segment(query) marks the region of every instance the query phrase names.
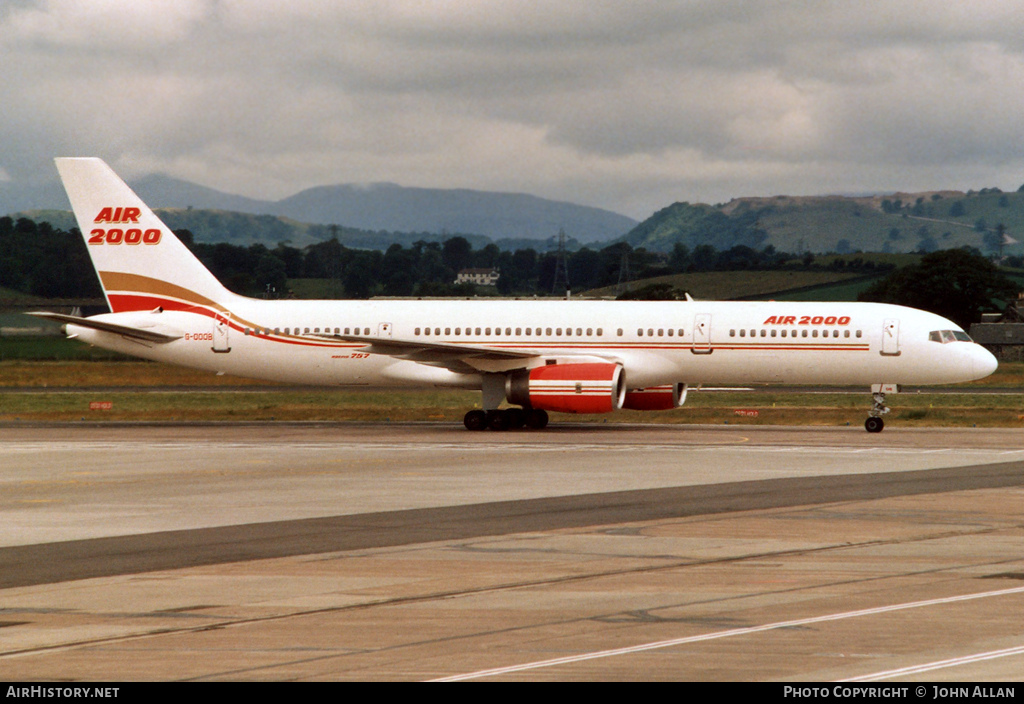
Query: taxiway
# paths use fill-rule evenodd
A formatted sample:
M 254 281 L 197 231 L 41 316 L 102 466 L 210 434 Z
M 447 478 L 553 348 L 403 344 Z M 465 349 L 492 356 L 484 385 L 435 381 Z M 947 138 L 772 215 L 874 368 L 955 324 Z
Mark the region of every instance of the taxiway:
M 893 428 L 873 437 L 858 429 L 562 424 L 540 433 L 475 433 L 436 424 L 272 424 L 7 426 L 0 428 L 0 671 L 10 680 L 635 679 L 675 680 L 1018 679 L 1024 660 L 1024 536 L 1024 433 L 1018 430 L 912 430 Z

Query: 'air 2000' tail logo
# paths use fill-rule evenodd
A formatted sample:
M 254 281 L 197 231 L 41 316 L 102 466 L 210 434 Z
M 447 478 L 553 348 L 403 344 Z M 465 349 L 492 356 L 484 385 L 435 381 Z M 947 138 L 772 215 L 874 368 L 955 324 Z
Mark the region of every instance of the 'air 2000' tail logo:
M 161 233 L 160 229 L 122 228 L 96 228 L 91 230 L 88 240 L 88 245 L 100 245 L 105 244 L 116 245 L 120 244 L 135 245 L 141 244 L 152 245 L 158 244 L 161 238 Z M 142 211 L 137 207 L 103 207 L 94 220 L 94 224 L 120 224 L 129 225 L 138 223 Z

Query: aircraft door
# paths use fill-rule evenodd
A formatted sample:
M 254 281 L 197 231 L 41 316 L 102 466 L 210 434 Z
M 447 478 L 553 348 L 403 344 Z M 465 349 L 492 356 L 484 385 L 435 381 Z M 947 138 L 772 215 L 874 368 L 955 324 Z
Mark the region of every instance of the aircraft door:
M 226 353 L 231 351 L 229 335 L 230 329 L 230 312 L 224 313 L 216 313 L 213 322 L 212 351 L 216 353 Z
M 392 324 L 388 322 L 382 322 L 378 324 L 377 337 L 383 338 L 392 339 Z
M 882 345 L 880 351 L 882 355 L 891 356 L 896 356 L 900 354 L 899 337 L 899 319 L 885 319 L 882 334 Z
M 708 354 L 712 353 L 710 332 L 711 326 L 711 316 L 708 314 L 696 314 L 693 329 L 693 344 L 691 351 L 695 354 Z

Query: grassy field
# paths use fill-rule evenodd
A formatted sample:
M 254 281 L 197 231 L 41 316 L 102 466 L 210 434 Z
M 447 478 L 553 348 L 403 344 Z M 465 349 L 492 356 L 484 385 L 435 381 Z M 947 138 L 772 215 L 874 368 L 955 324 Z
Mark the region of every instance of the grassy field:
M 142 422 L 198 421 L 444 421 L 459 424 L 466 410 L 480 405 L 480 393 L 452 390 L 292 389 L 145 362 L 43 362 L 15 361 L 0 363 L 0 422 L 37 421 L 119 421 Z M 552 422 L 614 422 L 861 426 L 871 401 L 866 390 L 856 393 L 819 393 L 810 388 L 799 392 L 691 391 L 684 408 L 661 412 L 624 411 L 602 416 L 552 415 Z M 1005 364 L 989 379 L 954 387 L 964 391 L 950 394 L 906 393 L 887 398 L 893 410 L 885 419 L 893 427 L 1001 427 L 1024 428 L 1024 363 Z M 971 393 L 986 388 L 1022 389 L 1022 394 L 991 394 Z M 34 388 L 32 394 L 13 389 Z
M 131 359 L 125 355 L 89 346 L 75 340 L 69 340 L 62 336 L 0 336 L 0 363 L 18 360 L 35 361 L 110 361 Z

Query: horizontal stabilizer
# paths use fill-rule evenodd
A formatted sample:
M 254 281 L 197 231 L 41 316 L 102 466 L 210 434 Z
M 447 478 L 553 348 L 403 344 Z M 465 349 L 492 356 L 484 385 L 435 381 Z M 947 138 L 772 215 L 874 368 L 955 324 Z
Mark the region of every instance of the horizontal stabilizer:
M 152 343 L 167 343 L 179 339 L 183 335 L 162 333 L 156 331 L 86 318 L 49 312 L 30 312 L 29 315 L 59 322 L 116 334 Z

